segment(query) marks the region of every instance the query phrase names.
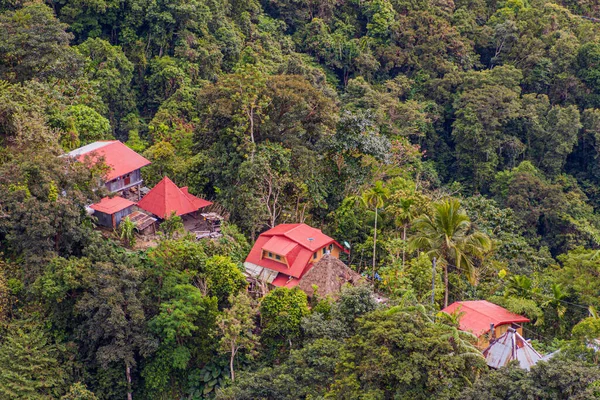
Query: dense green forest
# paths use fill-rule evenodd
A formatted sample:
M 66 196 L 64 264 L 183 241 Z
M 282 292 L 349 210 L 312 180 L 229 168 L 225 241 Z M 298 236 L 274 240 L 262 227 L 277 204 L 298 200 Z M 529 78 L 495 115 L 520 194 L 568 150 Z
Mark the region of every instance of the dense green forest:
M 600 359 L 596 339 L 600 338 L 600 145 L 600 26 L 598 2 L 583 0 L 51 0 L 41 1 L 0 0 L 0 399 L 526 399 L 600 399 Z M 96 230 L 84 207 L 106 194 L 97 186 L 104 169 L 58 157 L 67 151 L 98 140 L 117 138 L 153 162 L 141 171 L 149 188 L 166 175 L 195 194 L 217 202 L 229 215 L 221 239 L 200 241 L 166 231 L 155 248 L 131 250 L 133 237 L 107 239 Z M 306 296 L 300 289 L 277 289 L 260 299 L 248 297 L 242 264 L 258 233 L 284 222 L 306 222 L 351 247 L 343 262 L 373 281 L 377 293 L 389 301 L 376 302 L 371 285 L 345 288 L 337 299 Z M 532 319 L 523 332 L 543 354 L 561 349 L 557 356 L 526 371 L 516 367 L 488 370 L 470 335 L 457 330 L 457 318 L 435 315 L 447 302 L 484 298 Z M 437 259 L 436 290 L 431 290 L 433 256 Z

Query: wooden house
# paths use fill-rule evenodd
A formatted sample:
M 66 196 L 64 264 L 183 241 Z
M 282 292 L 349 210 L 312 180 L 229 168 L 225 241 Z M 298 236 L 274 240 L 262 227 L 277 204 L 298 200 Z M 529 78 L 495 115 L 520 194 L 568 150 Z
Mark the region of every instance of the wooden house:
M 448 314 L 458 314 L 459 318 L 459 329 L 465 331 L 473 333 L 478 338 L 477 347 L 484 350 L 490 343 L 491 336 L 497 337 L 502 336 L 511 327 L 522 336 L 522 324 L 530 321 L 528 318 L 511 312 L 500 306 L 484 300 L 479 300 L 475 301 L 461 301 L 453 303 L 441 311 Z
M 150 164 L 150 161 L 141 156 L 121 142 L 116 140 L 111 141 L 101 141 L 95 142 L 69 152 L 67 156 L 71 157 L 81 162 L 88 162 L 93 164 L 102 159 L 109 169 L 104 179 L 104 184 L 110 192 L 117 193 L 135 187 L 139 190 L 143 183 L 141 172 L 141 168 Z
M 118 196 L 113 197 L 105 197 L 98 203 L 90 205 L 90 208 L 94 210 L 94 215 L 97 219 L 98 226 L 111 227 L 116 229 L 122 220 L 127 216 L 131 214 L 134 210 L 135 203 Z
M 301 279 L 313 266 L 326 255 L 337 258 L 344 249 L 339 243 L 319 230 L 304 224 L 281 224 L 261 234 L 254 245 L 244 263 L 247 276 L 267 283 L 277 287 L 293 287 L 298 285 Z

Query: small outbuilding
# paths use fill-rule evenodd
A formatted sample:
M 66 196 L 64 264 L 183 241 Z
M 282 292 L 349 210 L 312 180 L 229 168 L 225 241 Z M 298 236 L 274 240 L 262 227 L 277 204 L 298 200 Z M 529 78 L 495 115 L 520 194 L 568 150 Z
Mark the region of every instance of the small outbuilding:
M 522 336 L 522 324 L 530 321 L 528 318 L 511 312 L 507 309 L 485 300 L 477 300 L 475 301 L 461 301 L 453 303 L 441 311 L 448 314 L 458 313 L 460 317 L 459 320 L 459 329 L 465 331 L 473 333 L 478 339 L 477 345 L 480 349 L 484 349 L 489 345 L 492 331 L 498 336 L 503 335 L 508 329 L 512 327 Z
M 133 212 L 134 203 L 120 196 L 113 197 L 105 197 L 98 203 L 90 205 L 90 208 L 95 211 L 93 215 L 97 218 L 98 225 L 115 229 L 117 228 L 123 218 L 124 218 Z
M 515 328 L 509 328 L 506 332 L 496 339 L 492 339 L 491 343 L 483 352 L 486 362 L 490 368 L 498 369 L 507 365 L 512 361 L 518 361 L 520 368 L 528 370 L 539 361 L 545 359 L 542 355 L 534 349 L 532 345 L 519 334 Z

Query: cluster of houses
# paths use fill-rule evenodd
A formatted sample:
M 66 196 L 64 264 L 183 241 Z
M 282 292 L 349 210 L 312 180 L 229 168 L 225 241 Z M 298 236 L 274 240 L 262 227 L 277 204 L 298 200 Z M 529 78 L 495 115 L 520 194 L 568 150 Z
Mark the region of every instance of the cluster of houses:
M 151 189 L 145 188 L 140 169 L 152 163 L 118 140 L 95 142 L 69 152 L 67 156 L 75 160 L 93 165 L 102 159 L 108 170 L 104 176 L 104 186 L 112 195 L 104 198 L 99 202 L 89 206 L 90 211 L 96 218 L 99 226 L 116 229 L 124 218 L 129 218 L 135 225 L 135 229 L 141 234 L 155 233 L 157 225 L 161 221 L 174 214 L 182 217 L 186 228 L 201 237 L 213 235 L 218 235 L 219 226 L 221 218 L 213 213 L 201 213 L 213 203 L 190 194 L 187 187 L 179 187 L 166 176 Z
M 198 239 L 218 235 L 221 217 L 213 213 L 201 213 L 212 203 L 189 193 L 187 187 L 179 187 L 166 176 L 151 189 L 144 187 L 140 169 L 151 163 L 119 141 L 97 141 L 66 154 L 77 161 L 94 163 L 101 159 L 110 168 L 105 177 L 104 186 L 113 194 L 90 206 L 99 226 L 116 228 L 126 216 L 134 223 L 137 231 L 141 233 L 155 232 L 157 223 L 174 214 L 182 217 L 187 230 L 195 233 Z M 338 257 L 347 250 L 336 241 L 318 229 L 300 223 L 296 224 L 281 224 L 261 234 L 256 241 L 245 261 L 244 266 L 251 289 L 264 293 L 273 287 L 298 287 L 306 292 L 308 296 L 314 296 L 317 289 L 319 296 L 336 296 L 344 285 L 356 285 L 365 281 L 360 275 L 345 265 Z M 527 369 L 544 359 L 523 336 L 523 323 L 529 322 L 528 318 L 513 313 L 495 304 L 483 300 L 455 302 L 441 311 L 450 315 L 457 315 L 459 319 L 459 329 L 474 334 L 477 338 L 477 345 L 491 368 L 498 368 L 516 360 L 522 368 Z

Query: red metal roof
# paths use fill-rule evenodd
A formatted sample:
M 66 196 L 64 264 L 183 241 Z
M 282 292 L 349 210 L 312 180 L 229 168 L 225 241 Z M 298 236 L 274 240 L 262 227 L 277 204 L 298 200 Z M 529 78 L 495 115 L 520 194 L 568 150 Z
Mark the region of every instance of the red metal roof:
M 107 214 L 111 215 L 134 205 L 136 204 L 122 197 L 116 196 L 112 198 L 108 197 L 104 197 L 100 202 L 89 206 L 96 211 Z
M 490 330 L 490 324 L 497 326 L 514 323 L 525 323 L 531 321 L 527 318 L 511 312 L 500 306 L 484 300 L 478 300 L 476 301 L 467 301 L 455 302 L 441 311 L 452 315 L 457 309 L 459 313 L 464 313 L 459 321 L 459 330 L 468 331 L 479 337 Z
M 213 203 L 199 198 L 188 193 L 187 190 L 182 190 L 173 182 L 168 177 L 164 177 L 161 181 L 144 196 L 138 203 L 138 207 L 152 213 L 160 218 L 164 219 L 171 215 L 173 211 L 178 215 L 188 214 Z
M 291 277 L 288 275 L 281 273 L 279 273 L 272 283 L 274 286 L 292 288 L 298 285 L 300 281 L 299 279 Z
M 272 236 L 262 247 L 263 251 L 272 252 L 279 255 L 286 256 L 295 248 L 300 245 L 282 236 Z
M 188 186 L 180 188 L 180 189 L 196 207 L 199 209 L 213 204 L 212 202 L 199 198 L 193 195 L 188 192 Z
M 99 141 L 72 151 L 68 154 L 74 157 L 79 161 L 83 162 L 88 157 L 92 163 L 103 157 L 104 161 L 111 169 L 105 178 L 107 182 L 111 181 L 121 176 L 125 175 L 152 163 L 119 141 L 115 140 L 113 141 Z
M 286 283 L 289 277 L 297 278 L 295 282 L 304 275 L 311 267 L 314 253 L 331 244 L 343 249 L 335 240 L 320 231 L 305 224 L 281 224 L 261 234 L 255 243 L 245 261 L 280 273 L 272 283 L 276 286 L 283 286 L 290 287 L 289 284 L 282 284 L 284 274 Z M 262 258 L 262 250 L 285 256 L 287 264 L 267 258 Z

